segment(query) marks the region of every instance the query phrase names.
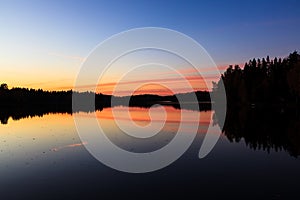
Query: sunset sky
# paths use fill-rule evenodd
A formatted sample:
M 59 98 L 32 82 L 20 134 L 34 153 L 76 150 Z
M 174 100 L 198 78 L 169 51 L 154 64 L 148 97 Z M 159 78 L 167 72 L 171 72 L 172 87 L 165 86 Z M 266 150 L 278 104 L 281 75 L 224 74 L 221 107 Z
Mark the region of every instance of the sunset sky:
M 21 87 L 40 88 L 48 90 L 63 90 L 72 89 L 81 65 L 92 50 L 101 42 L 114 34 L 134 28 L 143 27 L 162 27 L 172 29 L 183 33 L 193 38 L 207 50 L 220 70 L 224 70 L 229 64 L 241 64 L 255 57 L 264 57 L 268 55 L 272 57 L 284 57 L 294 50 L 299 50 L 300 44 L 300 0 L 270 1 L 240 1 L 236 0 L 220 1 L 95 1 L 78 1 L 64 0 L 40 1 L 36 0 L 18 1 L 14 0 L 10 1 L 0 0 L 0 83 L 7 83 L 10 87 Z M 137 75 L 127 80 L 119 92 L 120 96 L 126 94 L 126 84 L 132 84 L 146 79 L 151 81 L 156 80 L 172 81 L 178 85 L 177 92 L 186 92 L 185 88 L 177 82 L 177 77 L 167 71 L 149 71 L 146 78 Z M 173 65 L 180 65 L 180 72 L 186 76 L 196 89 L 205 89 L 191 67 L 179 62 Z M 115 84 L 115 78 L 118 74 L 114 73 L 107 76 L 100 91 L 109 94 Z M 147 85 L 141 89 L 142 93 L 162 91 L 161 86 Z M 117 68 L 124 68 L 125 62 L 119 62 Z M 216 74 L 211 71 L 211 81 L 216 79 Z M 88 86 L 81 86 L 89 90 Z

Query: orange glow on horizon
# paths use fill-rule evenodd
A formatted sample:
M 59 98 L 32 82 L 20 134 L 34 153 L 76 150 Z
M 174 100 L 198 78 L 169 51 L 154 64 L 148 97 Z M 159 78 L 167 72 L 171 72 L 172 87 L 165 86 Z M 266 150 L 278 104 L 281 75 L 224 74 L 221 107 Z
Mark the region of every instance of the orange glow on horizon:
M 32 83 L 28 83 L 21 85 L 20 83 L 16 84 L 15 80 L 11 86 L 8 81 L 9 88 L 16 87 L 24 87 L 36 89 L 41 89 L 49 91 L 74 90 L 83 91 L 92 91 L 96 88 L 95 92 L 109 95 L 114 94 L 118 96 L 125 96 L 132 93 L 137 94 L 156 94 L 164 96 L 165 95 L 171 95 L 175 93 L 182 93 L 196 91 L 200 90 L 205 91 L 210 91 L 212 87 L 212 81 L 219 81 L 219 73 L 215 72 L 216 68 L 210 67 L 212 68 L 205 68 L 201 69 L 201 72 L 206 74 L 204 80 L 195 68 L 186 68 L 180 69 L 175 72 L 165 71 L 161 71 L 158 73 L 147 74 L 146 79 L 141 79 L 141 77 L 136 77 L 127 79 L 119 83 L 116 77 L 112 78 L 105 77 L 104 81 L 100 81 L 98 85 L 90 85 L 92 84 L 81 85 L 75 88 L 74 87 L 75 78 L 51 80 L 44 79 L 43 81 Z M 172 87 L 172 91 L 164 89 L 157 83 L 161 83 L 163 85 L 166 83 L 174 85 L 174 87 Z M 217 67 L 220 72 L 222 72 L 228 67 L 224 65 Z M 130 89 L 133 85 L 139 86 L 139 89 L 136 91 L 131 91 Z M 117 84 L 119 86 L 118 91 L 113 92 Z M 192 86 L 190 87 L 183 83 L 186 81 Z M 185 80 L 182 79 L 178 74 L 182 75 Z M 154 85 L 150 86 L 152 83 L 156 85 L 156 88 Z
M 114 82 L 108 83 L 100 83 L 97 87 L 96 92 L 106 94 L 113 94 L 117 96 L 125 96 L 131 94 L 137 95 L 140 94 L 155 94 L 164 96 L 165 95 L 172 95 L 178 93 L 182 93 L 196 91 L 200 90 L 205 91 L 209 91 L 209 87 L 207 86 L 207 82 L 210 83 L 217 78 L 214 76 L 209 77 L 209 82 L 206 78 L 206 82 L 201 76 L 187 76 L 183 78 L 179 77 L 173 77 L 162 79 L 155 79 L 139 80 L 125 81 L 118 83 Z M 127 86 L 133 84 L 139 86 L 135 91 L 131 91 Z M 169 88 L 166 86 L 171 84 L 175 87 Z M 118 84 L 118 90 L 116 88 Z

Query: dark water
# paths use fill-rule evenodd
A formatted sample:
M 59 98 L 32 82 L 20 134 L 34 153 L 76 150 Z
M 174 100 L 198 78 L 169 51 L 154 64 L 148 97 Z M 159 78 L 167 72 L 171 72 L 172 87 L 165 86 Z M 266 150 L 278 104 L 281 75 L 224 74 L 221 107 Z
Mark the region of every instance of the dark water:
M 251 199 L 255 198 L 274 199 L 294 199 L 300 196 L 299 188 L 300 174 L 300 161 L 297 157 L 297 122 L 282 130 L 280 127 L 285 127 L 288 120 L 281 119 L 276 122 L 277 126 L 272 129 L 268 123 L 260 124 L 253 124 L 257 120 L 263 120 L 256 117 L 244 117 L 244 121 L 226 122 L 225 131 L 212 151 L 203 159 L 198 159 L 198 153 L 208 126 L 214 115 L 213 111 L 201 112 L 198 133 L 192 145 L 182 157 L 167 167 L 157 171 L 143 174 L 131 174 L 117 171 L 106 166 L 95 159 L 84 147 L 84 142 L 79 139 L 74 123 L 73 116 L 69 114 L 52 114 L 15 121 L 9 119 L 7 124 L 0 124 L 0 199 L 23 199 L 27 198 L 50 199 L 93 199 L 114 198 L 151 199 L 175 197 L 204 199 L 216 197 L 221 198 Z M 149 143 L 139 144 L 121 135 L 114 123 L 115 117 L 111 113 L 111 107 L 96 112 L 96 117 L 105 129 L 110 130 L 109 137 L 113 142 L 124 149 L 139 152 L 151 151 L 162 147 L 172 140 L 180 122 L 186 127 L 186 134 L 189 134 L 189 119 L 182 121 L 180 117 L 180 110 L 170 107 L 165 107 L 166 117 L 166 123 L 159 136 Z M 145 126 L 150 123 L 150 117 L 146 108 L 131 108 L 130 113 L 131 119 L 140 126 Z M 89 131 L 89 119 L 95 116 L 95 113 L 77 113 L 76 115 L 81 118 Z M 123 107 L 116 107 L 117 118 L 124 121 L 129 120 L 123 113 Z M 159 123 L 161 109 L 153 109 L 152 117 Z M 282 135 L 274 138 L 270 132 L 282 132 Z M 195 115 L 196 111 L 184 110 L 189 115 Z M 216 133 L 219 129 L 217 122 L 214 126 Z M 253 132 L 253 137 L 249 136 L 249 130 Z M 285 130 L 290 130 L 286 136 Z M 283 122 L 281 126 L 277 123 Z M 234 115 L 229 115 L 234 119 Z

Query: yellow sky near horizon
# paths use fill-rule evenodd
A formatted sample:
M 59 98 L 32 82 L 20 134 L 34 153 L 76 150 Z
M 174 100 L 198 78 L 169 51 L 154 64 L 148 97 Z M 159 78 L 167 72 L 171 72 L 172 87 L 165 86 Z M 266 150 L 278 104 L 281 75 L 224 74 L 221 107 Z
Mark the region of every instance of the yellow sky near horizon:
M 114 94 L 122 96 L 132 92 L 132 86 L 138 87 L 138 91 L 135 91 L 135 94 L 153 93 L 163 95 L 171 94 L 162 86 L 168 84 L 172 86 L 173 93 L 188 92 L 191 90 L 183 83 L 186 81 L 190 84 L 194 90 L 210 90 L 212 81 L 217 81 L 219 77 L 219 72 L 217 73 L 215 68 L 208 67 L 201 69 L 201 73 L 207 74 L 206 79 L 206 84 L 197 71 L 186 63 L 177 61 L 173 58 L 164 58 L 163 61 L 168 60 L 170 66 L 175 66 L 173 71 L 169 69 L 149 64 L 141 68 L 131 72 L 120 80 L 131 66 L 136 66 L 142 62 L 148 63 L 155 58 L 157 62 L 162 60 L 155 57 L 157 55 L 149 55 L 151 56 L 139 58 L 139 61 L 135 61 L 136 57 L 132 56 L 128 58 L 119 59 L 118 62 L 114 63 L 99 82 L 92 85 L 87 83 L 80 86 L 82 90 L 89 91 L 97 85 L 97 93 L 112 94 L 114 89 L 119 90 Z M 84 57 L 67 55 L 53 52 L 48 53 L 36 51 L 36 55 L 29 55 L 26 59 L 22 56 L 16 55 L 17 60 L 9 57 L 0 60 L 0 79 L 1 83 L 7 83 L 9 88 L 16 87 L 21 87 L 48 90 L 50 91 L 59 90 L 67 90 L 74 89 L 74 83 L 85 59 Z M 217 67 L 221 72 L 225 70 L 227 65 Z M 119 88 L 115 88 L 117 84 Z
M 185 69 L 187 70 L 180 73 L 185 77 L 183 80 L 175 74 L 162 71 L 156 74 L 148 74 L 146 78 L 140 77 L 131 77 L 128 81 L 128 78 L 119 82 L 116 81 L 116 78 L 105 78 L 98 83 L 96 93 L 111 94 L 118 84 L 116 95 L 122 96 L 132 92 L 136 94 L 143 94 L 147 93 L 164 95 L 171 94 L 163 85 L 174 84 L 176 89 L 172 88 L 173 93 L 189 92 L 190 90 L 185 86 L 184 82 L 186 81 L 191 85 L 194 90 L 210 90 L 212 85 L 206 85 L 205 81 L 198 75 L 192 75 L 194 74 L 188 71 L 194 69 Z M 78 72 L 64 74 L 62 73 L 55 73 L 47 71 L 38 71 L 40 70 L 21 72 L 16 72 L 8 70 L 4 72 L 1 70 L 1 81 L 8 84 L 9 88 L 16 87 L 21 87 L 39 89 L 52 91 L 69 90 L 74 89 L 74 84 Z M 213 81 L 217 81 L 219 77 L 217 74 L 211 74 L 210 79 L 206 78 L 207 83 L 211 83 Z M 81 85 L 82 91 L 91 91 L 96 85 Z M 137 91 L 131 91 L 129 86 L 136 86 L 138 87 Z M 220 67 L 221 71 L 226 67 Z M 4 79 L 2 77 L 5 73 Z

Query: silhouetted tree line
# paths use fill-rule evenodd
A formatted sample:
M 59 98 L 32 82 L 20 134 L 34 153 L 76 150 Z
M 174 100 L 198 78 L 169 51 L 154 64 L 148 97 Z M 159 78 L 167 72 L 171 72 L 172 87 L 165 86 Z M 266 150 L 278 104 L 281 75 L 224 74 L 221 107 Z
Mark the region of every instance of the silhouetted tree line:
M 72 107 L 72 95 L 77 94 L 83 97 L 85 97 L 89 95 L 93 95 L 93 93 L 89 92 L 78 93 L 71 90 L 67 91 L 43 91 L 42 89 L 34 90 L 36 89 L 20 88 L 16 88 L 8 89 L 7 84 L 0 84 L 0 120 L 2 124 L 6 124 L 10 116 L 15 120 L 23 118 L 31 117 L 36 116 L 42 116 L 49 113 L 67 113 L 72 114 L 72 112 L 76 112 L 80 111 L 89 112 L 103 109 L 102 101 L 96 104 L 91 108 L 81 107 L 77 110 Z
M 286 58 L 282 59 L 275 58 L 271 61 L 268 55 L 266 58 L 251 60 L 245 64 L 242 70 L 239 65 L 234 66 L 230 65 L 221 77 L 220 81 L 216 83 L 214 82 L 213 92 L 217 94 L 222 80 L 226 91 L 227 99 L 227 107 L 253 106 L 260 107 L 273 106 L 277 108 L 282 107 L 298 107 L 299 103 L 298 101 L 300 94 L 300 55 L 295 51 Z
M 43 106 L 47 105 L 60 106 L 71 105 L 72 99 L 72 92 L 71 90 L 67 91 L 43 91 L 42 89 L 34 90 L 36 89 L 20 88 L 16 88 L 8 89 L 8 88 L 7 84 L 1 84 L 0 89 L 0 105 L 3 106 L 8 106 L 12 105 L 15 106 L 20 105 L 18 106 L 25 105 L 34 105 L 38 106 L 39 105 Z
M 210 110 L 211 108 L 211 104 L 210 93 L 207 91 L 195 91 L 197 92 L 182 93 L 171 95 L 164 96 L 148 94 L 140 95 L 129 96 L 119 97 L 112 97 L 112 103 L 116 105 L 125 105 L 143 107 L 150 107 L 156 104 L 168 106 L 168 105 L 178 109 L 182 109 L 201 110 L 199 111 L 206 110 Z M 191 104 L 193 104 L 198 104 L 195 106 Z
M 180 105 L 175 95 L 164 96 L 154 95 L 139 95 L 120 97 L 101 94 L 96 94 L 92 92 L 78 92 L 70 90 L 68 91 L 44 91 L 41 89 L 15 88 L 9 89 L 7 84 L 0 84 L 0 120 L 2 124 L 6 124 L 10 116 L 16 120 L 23 118 L 37 116 L 43 116 L 43 114 L 54 113 L 69 113 L 82 111 L 85 112 L 92 112 L 96 110 L 101 110 L 106 107 L 117 106 L 121 105 L 126 106 L 150 107 L 156 104 L 171 106 L 178 109 L 184 108 L 187 109 L 194 109 L 197 107 L 189 105 L 189 103 Z M 176 94 L 182 99 L 187 102 L 192 99 L 192 96 L 196 97 L 199 102 L 210 102 L 208 103 L 203 103 L 199 104 L 200 110 L 209 110 L 211 109 L 209 92 L 200 91 L 193 93 Z M 72 105 L 72 99 L 75 95 L 78 105 Z M 86 103 L 87 100 L 91 100 L 95 97 L 95 101 L 91 103 Z
M 299 112 L 300 80 L 300 57 L 297 52 L 293 52 L 285 59 L 276 58 L 272 60 L 268 57 L 261 59 L 254 59 L 245 64 L 243 70 L 237 65 L 234 67 L 230 66 L 221 77 L 219 82 L 214 83 L 213 95 L 218 96 L 222 80 L 226 91 L 227 101 L 227 106 L 226 119 L 221 109 L 215 109 L 215 120 L 224 119 L 226 121 L 219 121 L 219 124 L 223 125 L 223 132 L 228 139 L 233 142 L 240 142 L 242 139 L 252 149 L 261 149 L 269 152 L 273 150 L 277 151 L 282 150 L 288 151 L 290 155 L 297 157 L 300 153 L 300 119 Z M 222 102 L 216 102 L 216 104 L 222 104 Z

